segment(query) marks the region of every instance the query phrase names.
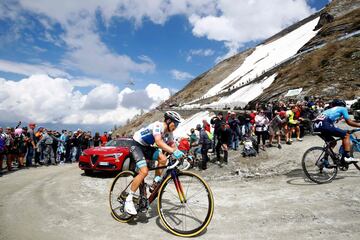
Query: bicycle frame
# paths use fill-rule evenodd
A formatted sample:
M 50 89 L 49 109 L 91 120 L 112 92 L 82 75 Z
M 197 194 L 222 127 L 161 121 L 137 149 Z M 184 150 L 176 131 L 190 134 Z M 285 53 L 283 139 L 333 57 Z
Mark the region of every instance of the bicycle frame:
M 331 141 L 326 141 L 320 134 L 319 137 L 323 139 L 325 142 L 324 147 L 326 150 L 325 155 L 328 154 L 330 154 L 334 159 L 338 159 L 337 154 L 336 154 L 331 146 L 332 143 L 335 142 L 342 140 L 341 138 L 335 139 Z M 320 159 L 321 158 L 317 159 L 320 160 Z
M 352 144 L 356 146 L 356 150 L 360 152 L 360 138 L 359 140 L 352 135 L 350 135 L 350 140 Z
M 326 141 L 320 134 L 319 137 L 323 139 L 325 141 L 325 145 L 324 147 L 327 151 L 325 152 L 330 153 L 331 156 L 332 154 L 333 159 L 340 160 L 337 156 L 337 154 L 336 154 L 331 146 L 332 143 L 335 142 L 342 140 L 342 138 L 335 139 L 331 141 Z M 360 140 L 359 140 L 353 136 L 353 134 L 350 135 L 350 140 L 351 144 L 356 146 L 356 148 L 360 153 Z M 339 151 L 340 154 L 343 154 L 344 150 L 343 149 L 343 145 L 341 145 Z M 360 129 L 357 130 L 352 133 L 360 131 Z
M 158 194 L 158 192 L 163 183 L 168 177 L 170 174 L 175 184 L 178 195 L 181 202 L 182 203 L 186 202 L 186 201 L 183 189 L 178 177 L 177 173 L 179 170 L 175 168 L 173 169 L 168 169 L 163 177 L 161 181 L 148 198 L 149 204 L 150 204 L 157 198 Z M 168 167 L 169 166 L 163 166 L 161 167 L 149 168 L 149 171 L 152 171 L 160 169 L 164 169 Z M 140 187 L 143 188 L 145 187 L 145 182 L 143 182 Z M 145 193 L 146 195 L 146 191 L 142 191 Z

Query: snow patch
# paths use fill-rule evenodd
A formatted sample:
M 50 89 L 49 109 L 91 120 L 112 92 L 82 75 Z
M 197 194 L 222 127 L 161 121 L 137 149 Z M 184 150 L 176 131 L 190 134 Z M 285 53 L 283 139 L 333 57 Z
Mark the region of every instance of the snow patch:
M 188 133 L 189 135 L 190 133 L 191 128 L 195 128 L 197 124 L 201 124 L 202 126 L 202 121 L 205 120 L 210 123 L 210 119 L 212 118 L 212 115 L 210 115 L 209 111 L 203 111 L 195 114 L 189 118 L 185 120 L 182 121 L 178 127 L 174 132 L 174 136 L 176 140 L 176 138 L 188 137 Z
M 203 105 L 203 107 L 212 108 L 218 108 L 231 107 L 229 108 L 239 107 L 243 108 L 244 107 L 252 100 L 261 95 L 263 91 L 271 85 L 274 80 L 276 76 L 276 74 L 275 74 L 267 78 L 265 78 L 259 83 L 253 83 L 245 86 L 241 88 L 240 89 L 229 96 L 221 98 L 218 102 L 214 102 L 210 104 Z
M 295 30 L 276 40 L 265 45 L 259 45 L 251 55 L 247 57 L 241 66 L 222 81 L 210 89 L 203 97 L 207 98 L 228 90 L 230 86 L 239 87 L 250 82 L 262 74 L 286 60 L 287 60 L 296 54 L 298 50 L 308 42 L 312 38 L 316 35 L 318 31 L 312 31 L 317 24 L 320 17 L 318 17 Z M 245 89 L 250 88 L 247 85 Z M 241 90 L 245 92 L 248 90 Z

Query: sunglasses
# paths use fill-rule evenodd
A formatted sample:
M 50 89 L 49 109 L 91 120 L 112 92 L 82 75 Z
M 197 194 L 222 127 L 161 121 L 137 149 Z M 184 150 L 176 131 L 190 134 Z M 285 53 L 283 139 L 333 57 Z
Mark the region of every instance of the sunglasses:
M 177 128 L 179 124 L 179 122 L 174 121 L 175 128 Z

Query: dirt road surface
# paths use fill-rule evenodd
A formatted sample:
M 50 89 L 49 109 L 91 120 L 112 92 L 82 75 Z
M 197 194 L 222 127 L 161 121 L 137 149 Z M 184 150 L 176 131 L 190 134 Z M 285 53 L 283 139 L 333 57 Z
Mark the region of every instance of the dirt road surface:
M 244 171 L 244 174 L 234 174 L 236 168 L 246 169 L 243 160 L 235 164 L 236 158 L 232 157 L 232 163 L 220 169 L 216 164 L 209 164 L 209 172 L 200 172 L 201 175 L 205 175 L 214 194 L 215 204 L 214 216 L 206 231 L 195 239 L 353 239 L 360 240 L 360 172 L 353 167 L 346 172 L 339 172 L 337 179 L 330 184 L 318 185 L 305 181 L 300 166 L 300 160 L 302 153 L 298 153 L 297 147 L 305 148 L 313 144 L 314 138 L 307 138 L 304 143 L 299 143 L 287 148 L 294 154 L 286 154 L 286 148 L 282 154 L 288 161 L 280 160 L 277 166 L 266 161 L 261 164 L 250 164 L 253 170 Z M 108 191 L 113 178 L 105 175 L 99 175 L 92 177 L 84 176 L 75 164 L 73 165 L 67 165 L 27 169 L 3 175 L 0 179 L 0 239 L 13 240 L 34 239 L 38 240 L 63 239 L 180 239 L 164 229 L 157 214 L 155 201 L 147 214 L 142 214 L 134 221 L 127 224 L 117 222 L 111 217 L 108 202 Z M 280 170 L 271 175 L 265 174 L 270 165 Z M 271 156 L 277 149 L 271 149 L 261 155 Z M 220 177 L 221 170 L 226 177 Z M 259 161 L 257 158 L 249 161 Z

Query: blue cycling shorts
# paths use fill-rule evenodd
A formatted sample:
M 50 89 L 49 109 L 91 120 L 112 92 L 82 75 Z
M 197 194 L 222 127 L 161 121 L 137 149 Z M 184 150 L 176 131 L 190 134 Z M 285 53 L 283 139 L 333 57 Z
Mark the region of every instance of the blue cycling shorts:
M 313 126 L 314 132 L 320 132 L 323 136 L 326 139 L 330 141 L 334 140 L 333 137 L 336 137 L 345 138 L 347 131 L 344 130 L 336 127 L 335 126 L 331 120 L 327 118 L 323 119 L 325 120 L 318 120 L 314 122 Z

